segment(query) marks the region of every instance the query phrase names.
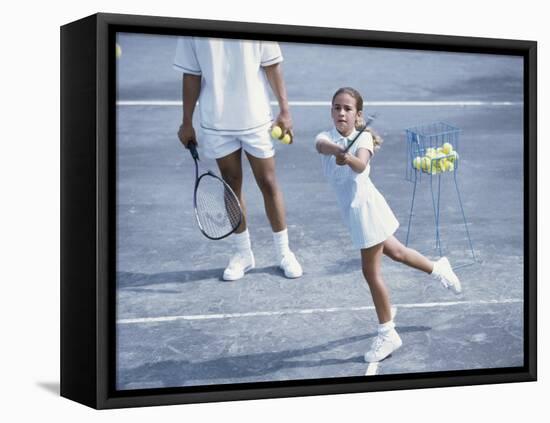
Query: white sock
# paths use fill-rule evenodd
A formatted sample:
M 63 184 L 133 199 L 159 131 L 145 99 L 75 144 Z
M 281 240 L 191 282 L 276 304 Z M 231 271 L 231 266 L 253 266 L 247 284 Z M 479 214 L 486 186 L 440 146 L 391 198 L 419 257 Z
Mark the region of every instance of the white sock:
M 234 233 L 232 237 L 235 246 L 237 251 L 239 252 L 246 253 L 251 252 L 251 243 L 248 229 L 245 229 L 245 231 L 241 233 Z
M 278 261 L 281 261 L 285 254 L 290 252 L 289 246 L 288 235 L 288 231 L 285 227 L 285 229 L 279 232 L 273 232 L 273 238 L 277 255 Z
M 378 333 L 382 335 L 386 334 L 395 328 L 395 324 L 392 319 L 389 321 L 378 325 Z
M 431 275 L 434 277 L 436 277 L 440 275 L 440 270 L 439 268 L 440 266 L 438 261 L 435 261 L 433 267 L 433 271 L 432 269 Z

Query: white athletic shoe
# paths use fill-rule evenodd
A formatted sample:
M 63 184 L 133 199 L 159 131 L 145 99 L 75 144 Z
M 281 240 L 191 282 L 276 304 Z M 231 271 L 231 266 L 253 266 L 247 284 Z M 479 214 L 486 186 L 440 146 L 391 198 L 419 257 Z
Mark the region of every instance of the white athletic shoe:
M 230 281 L 241 279 L 247 271 L 252 270 L 255 266 L 255 260 L 252 251 L 248 253 L 238 252 L 233 255 L 230 260 L 228 265 L 224 271 L 223 276 L 223 280 Z
M 373 343 L 370 350 L 364 355 L 364 360 L 369 363 L 381 361 L 387 357 L 392 353 L 402 346 L 402 341 L 395 329 L 393 329 L 384 334 L 378 334 Z
M 458 294 L 462 291 L 460 282 L 458 278 L 454 272 L 447 258 L 443 257 L 437 261 L 435 265 L 438 271 L 433 275 L 439 279 L 442 284 L 445 288 L 451 289 L 454 293 Z
M 282 269 L 286 278 L 298 278 L 302 276 L 303 272 L 302 268 L 295 256 L 290 250 L 289 252 L 284 255 L 280 263 L 279 268 Z

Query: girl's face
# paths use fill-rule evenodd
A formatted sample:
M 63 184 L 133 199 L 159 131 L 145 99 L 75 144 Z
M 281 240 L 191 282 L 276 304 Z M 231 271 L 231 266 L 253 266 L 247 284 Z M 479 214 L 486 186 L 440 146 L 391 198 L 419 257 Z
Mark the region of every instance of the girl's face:
M 341 93 L 335 97 L 333 103 L 332 102 L 331 114 L 334 124 L 340 134 L 347 137 L 352 133 L 355 128 L 355 124 L 358 118 L 362 116 L 362 111 L 358 111 L 356 107 L 356 101 L 349 93 Z

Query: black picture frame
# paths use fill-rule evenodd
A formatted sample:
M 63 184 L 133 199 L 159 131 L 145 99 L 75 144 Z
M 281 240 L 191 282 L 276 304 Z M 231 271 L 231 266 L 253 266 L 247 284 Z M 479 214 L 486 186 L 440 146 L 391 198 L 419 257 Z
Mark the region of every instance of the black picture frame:
M 279 25 L 99 13 L 61 27 L 61 396 L 98 409 L 300 396 L 532 381 L 537 380 L 537 272 L 536 268 L 537 226 L 537 166 L 537 44 L 533 41 L 495 39 Z M 115 242 L 114 179 L 116 175 L 115 148 L 115 34 L 126 31 L 146 34 L 183 35 L 273 40 L 292 42 L 456 52 L 466 52 L 522 56 L 524 64 L 524 280 L 524 367 L 375 376 L 368 379 L 358 377 L 191 387 L 116 391 L 114 386 L 115 364 L 115 285 L 113 277 L 115 271 L 114 248 Z

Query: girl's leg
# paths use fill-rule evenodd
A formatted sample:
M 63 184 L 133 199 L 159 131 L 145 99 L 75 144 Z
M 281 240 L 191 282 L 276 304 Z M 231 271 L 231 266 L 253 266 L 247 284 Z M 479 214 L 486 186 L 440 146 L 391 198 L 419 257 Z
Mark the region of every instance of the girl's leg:
M 391 308 L 389 294 L 382 277 L 381 267 L 383 250 L 383 242 L 373 247 L 361 250 L 362 268 L 363 274 L 369 286 L 375 307 L 379 322 L 381 324 L 391 321 Z
M 370 350 L 366 352 L 364 357 L 366 362 L 377 362 L 382 360 L 401 347 L 402 341 L 395 329 L 395 325 L 391 316 L 391 309 L 388 291 L 384 283 L 381 273 L 381 264 L 383 252 L 383 242 L 373 247 L 361 250 L 362 264 L 363 273 L 371 291 L 379 322 L 377 335 L 371 346 Z
M 405 246 L 398 240 L 394 236 L 390 236 L 383 244 L 383 253 L 395 261 L 400 262 L 414 268 L 425 272 L 426 273 L 431 274 L 434 267 L 434 263 L 417 251 Z
M 447 258 L 444 257 L 435 262 L 431 261 L 416 250 L 406 247 L 398 240 L 393 235 L 383 242 L 383 253 L 392 259 L 429 274 L 440 281 L 444 287 L 451 289 L 454 293 L 460 293 L 462 290 L 460 281 L 454 272 Z

